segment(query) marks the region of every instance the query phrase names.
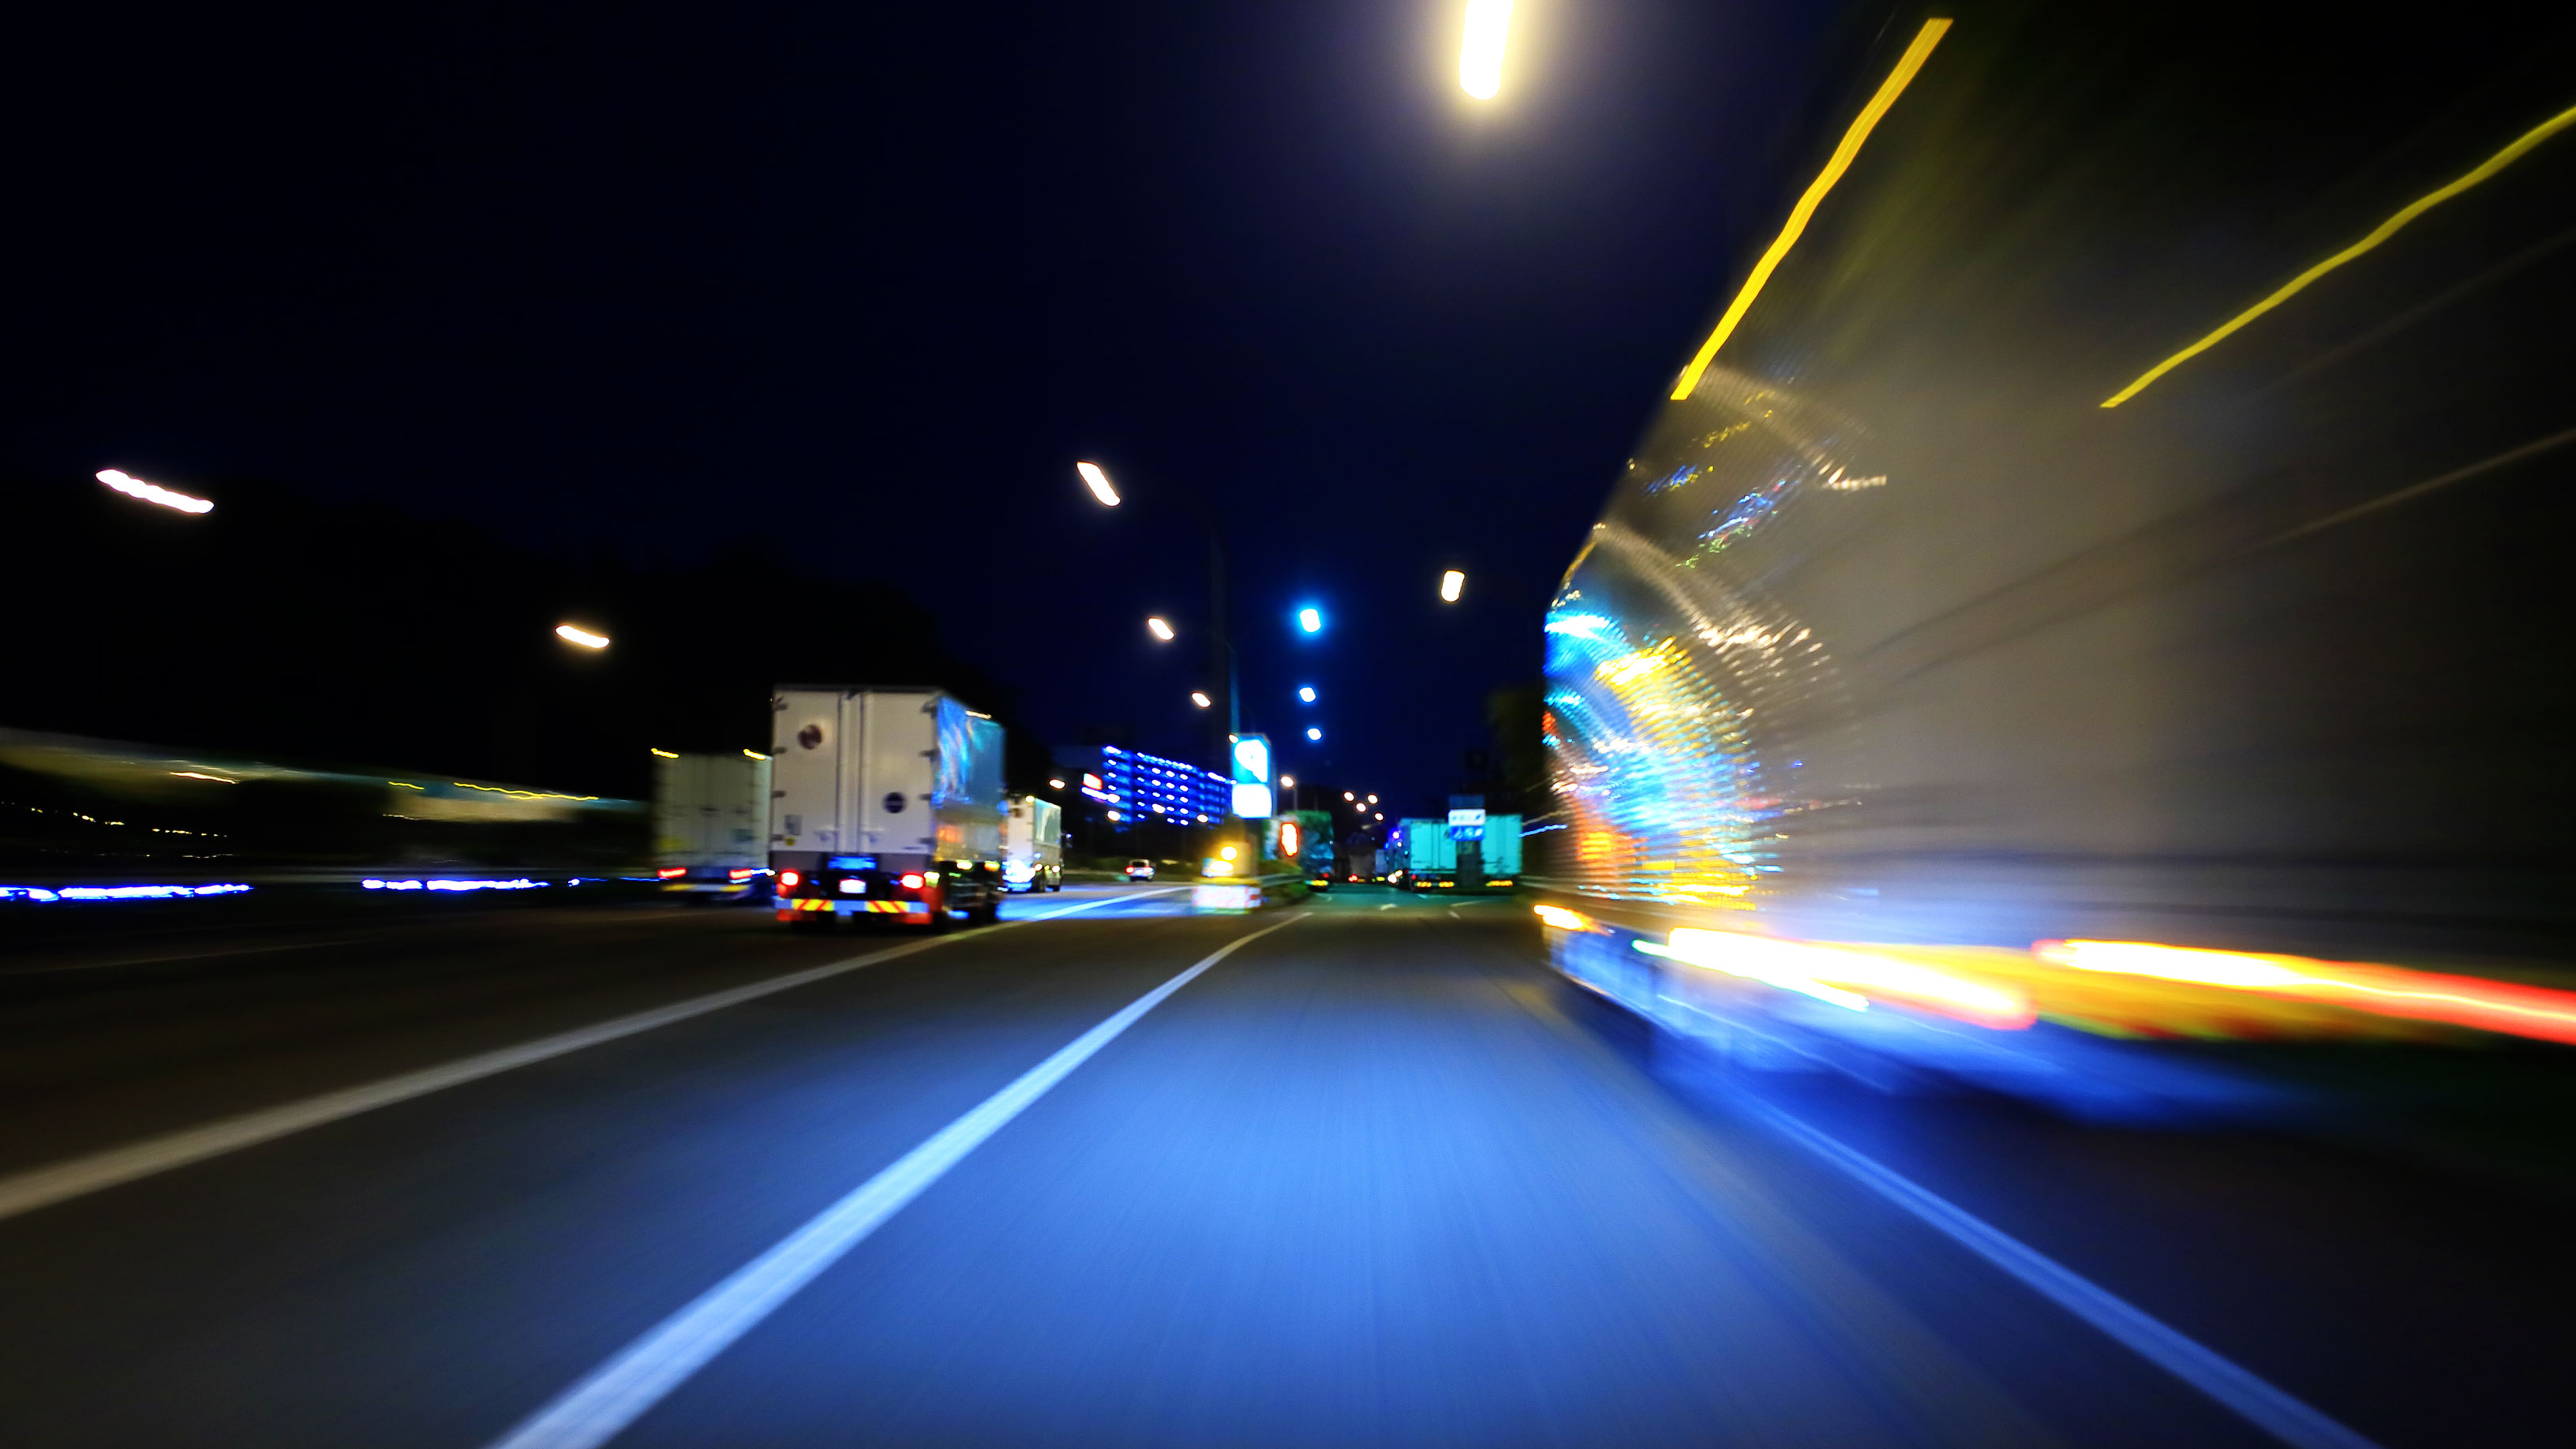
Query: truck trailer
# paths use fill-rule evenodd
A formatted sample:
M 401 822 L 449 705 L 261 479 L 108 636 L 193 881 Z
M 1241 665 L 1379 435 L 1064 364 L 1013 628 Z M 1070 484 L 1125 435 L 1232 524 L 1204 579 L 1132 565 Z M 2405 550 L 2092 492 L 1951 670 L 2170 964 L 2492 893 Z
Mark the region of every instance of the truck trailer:
M 1508 891 L 1517 885 L 1521 864 L 1521 817 L 1516 814 L 1488 814 L 1481 810 L 1452 810 L 1450 819 L 1408 818 L 1402 822 L 1406 853 L 1405 884 L 1411 890 Z
M 750 751 L 728 754 L 679 753 L 655 749 L 653 815 L 656 872 L 663 892 L 693 900 L 757 901 L 769 872 L 764 842 L 772 787 L 769 757 Z
M 774 904 L 783 923 L 821 928 L 843 917 L 878 917 L 940 929 L 957 919 L 986 924 L 996 919 L 1003 886 L 1002 728 L 938 689 L 782 684 L 771 698 L 774 728 L 769 834 Z
M 1012 892 L 1058 891 L 1062 890 L 1062 809 L 1057 803 L 1031 795 L 1010 796 L 1002 826 L 1004 887 Z

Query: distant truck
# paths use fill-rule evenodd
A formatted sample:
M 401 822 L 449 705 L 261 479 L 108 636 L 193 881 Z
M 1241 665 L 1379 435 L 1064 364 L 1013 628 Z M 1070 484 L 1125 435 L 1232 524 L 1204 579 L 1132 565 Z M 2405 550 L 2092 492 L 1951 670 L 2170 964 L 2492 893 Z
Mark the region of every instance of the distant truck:
M 1412 890 L 1497 891 L 1513 889 L 1521 870 L 1521 817 L 1516 814 L 1488 814 L 1481 810 L 1452 810 L 1448 819 L 1410 818 L 1401 821 L 1406 853 L 1406 886 Z
M 770 758 L 748 751 L 728 755 L 675 753 L 655 749 L 652 812 L 656 872 L 663 892 L 695 900 L 753 901 L 765 890 L 769 868 L 765 843 L 772 783 Z
M 1057 803 L 1031 795 L 1010 796 L 1002 825 L 1004 889 L 1025 892 L 1062 890 L 1062 809 Z
M 938 690 L 783 684 L 773 694 L 772 788 L 768 824 L 774 902 L 781 922 L 822 928 L 845 916 L 873 917 L 943 928 L 956 919 L 983 924 L 996 920 L 1003 887 L 1003 731 L 995 722 Z

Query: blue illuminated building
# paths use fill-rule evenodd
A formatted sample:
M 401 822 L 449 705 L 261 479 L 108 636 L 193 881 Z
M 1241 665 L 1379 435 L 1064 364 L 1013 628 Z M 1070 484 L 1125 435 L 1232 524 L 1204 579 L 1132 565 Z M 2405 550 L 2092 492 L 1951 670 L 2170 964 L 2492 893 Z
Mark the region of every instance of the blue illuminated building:
M 1160 818 L 1186 824 L 1215 823 L 1223 819 L 1231 794 L 1231 780 L 1226 776 L 1178 761 L 1107 744 L 1097 750 L 1097 766 L 1084 769 L 1083 794 L 1106 808 L 1106 820 L 1121 831 L 1141 818 Z

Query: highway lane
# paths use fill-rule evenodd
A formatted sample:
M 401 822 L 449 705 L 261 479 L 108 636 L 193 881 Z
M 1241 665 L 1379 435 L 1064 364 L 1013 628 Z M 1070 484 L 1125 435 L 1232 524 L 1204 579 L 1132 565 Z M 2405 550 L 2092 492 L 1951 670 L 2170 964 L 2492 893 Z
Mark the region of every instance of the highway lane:
M 36 1443 L 486 1444 L 1051 1054 L 1230 940 L 1290 920 L 1163 1001 L 638 1418 L 618 1443 L 2264 1443 L 2242 1420 L 1755 1125 L 1712 1076 L 1542 970 L 1527 921 L 1509 902 L 1435 903 L 1363 891 L 1256 918 L 1188 918 L 1161 897 L 1116 901 L 1056 922 L 981 933 L 0 1221 L 0 1441 Z M 1973 1103 L 1903 1103 L 1762 1083 L 1782 1101 L 2386 1443 L 2516 1442 L 2548 1409 L 2506 1348 L 2547 1359 L 2566 1339 L 2513 1316 L 2566 1287 L 2565 1264 L 2509 1230 L 2482 1251 L 2415 1217 L 2282 1199 L 2314 1166 L 2184 1137 L 2151 1148 Z M 748 913 L 611 911 L 487 917 L 373 946 L 7 1004 L 11 1060 L 54 1027 L 60 1041 L 0 1107 L 8 1163 L 25 1164 L 559 1030 L 579 1022 L 870 952 L 893 938 L 788 936 Z M 2270 1261 L 2286 1204 L 2323 1243 L 2401 1281 L 2410 1249 L 2452 1293 L 2333 1291 L 2332 1251 L 2285 1274 Z M 2438 1381 L 2388 1384 L 2426 1327 L 2466 1341 L 2414 1347 Z M 2201 1230 L 2159 1235 L 2142 1193 Z M 2354 1202 L 2397 1179 L 2346 1165 Z

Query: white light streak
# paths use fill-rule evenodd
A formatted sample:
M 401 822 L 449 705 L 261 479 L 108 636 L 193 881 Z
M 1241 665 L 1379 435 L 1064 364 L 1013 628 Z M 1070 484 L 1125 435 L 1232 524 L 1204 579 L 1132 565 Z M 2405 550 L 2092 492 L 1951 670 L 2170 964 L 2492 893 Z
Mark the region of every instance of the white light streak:
M 189 514 L 198 515 L 209 513 L 215 507 L 211 501 L 176 492 L 132 477 L 115 468 L 96 472 L 98 481 L 127 496 Z

